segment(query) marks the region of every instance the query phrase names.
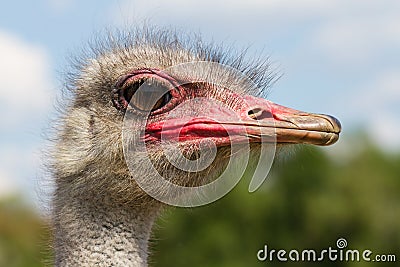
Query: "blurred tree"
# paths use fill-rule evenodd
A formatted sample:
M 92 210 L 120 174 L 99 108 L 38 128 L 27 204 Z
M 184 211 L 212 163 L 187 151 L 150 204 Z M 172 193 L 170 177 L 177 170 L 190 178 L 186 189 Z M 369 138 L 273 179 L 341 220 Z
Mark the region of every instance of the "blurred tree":
M 46 262 L 49 263 L 51 258 L 51 254 L 49 245 L 50 241 L 49 229 L 48 225 L 29 208 L 21 202 L 18 198 L 12 198 L 0 202 L 0 267 L 34 267 L 45 266 Z
M 288 252 L 292 249 L 314 249 L 318 251 L 331 247 L 335 250 L 337 238 L 345 238 L 348 243 L 348 249 L 369 249 L 376 253 L 397 254 L 397 263 L 385 263 L 385 266 L 398 266 L 400 241 L 400 157 L 390 157 L 369 145 L 362 152 L 346 162 L 335 163 L 318 149 L 306 146 L 299 150 L 296 154 L 280 161 L 273 167 L 273 172 L 260 190 L 251 194 L 247 193 L 248 180 L 243 179 L 233 191 L 221 200 L 210 205 L 192 210 L 176 209 L 166 213 L 159 222 L 155 237 L 157 244 L 153 249 L 154 266 L 212 266 L 292 266 L 293 262 L 280 262 L 276 259 L 272 262 L 258 262 L 256 252 L 266 244 L 271 249 L 284 249 Z M 336 262 L 324 261 L 322 266 L 369 266 L 368 262 Z M 299 262 L 295 266 L 310 266 L 309 262 Z

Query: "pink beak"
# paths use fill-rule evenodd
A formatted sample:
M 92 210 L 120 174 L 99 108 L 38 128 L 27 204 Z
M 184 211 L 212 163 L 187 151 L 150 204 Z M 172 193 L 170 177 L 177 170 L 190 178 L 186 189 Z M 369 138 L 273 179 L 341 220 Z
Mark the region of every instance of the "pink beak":
M 244 107 L 238 111 L 236 115 L 239 119 L 235 121 L 229 120 L 225 121 L 215 120 L 209 117 L 193 117 L 188 121 L 182 122 L 177 118 L 150 124 L 146 127 L 145 141 L 159 141 L 161 138 L 174 139 L 180 142 L 201 140 L 205 138 L 213 139 L 217 146 L 224 146 L 234 143 L 239 143 L 247 141 L 255 143 L 264 142 L 276 142 L 279 144 L 298 144 L 303 143 L 324 146 L 333 144 L 338 140 L 341 129 L 340 122 L 332 116 L 326 115 L 308 113 L 285 107 L 264 99 L 247 95 L 243 97 L 246 103 Z

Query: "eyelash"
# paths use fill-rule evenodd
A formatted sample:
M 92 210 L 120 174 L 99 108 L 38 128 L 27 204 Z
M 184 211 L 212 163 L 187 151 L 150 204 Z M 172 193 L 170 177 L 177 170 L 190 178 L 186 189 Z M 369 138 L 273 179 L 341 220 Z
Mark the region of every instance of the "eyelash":
M 122 78 L 116 83 L 116 87 L 113 91 L 113 104 L 118 110 L 125 111 L 127 110 L 129 106 L 134 110 L 138 112 L 149 112 L 152 114 L 156 114 L 164 112 L 172 107 L 167 107 L 177 102 L 176 98 L 180 95 L 178 87 L 176 81 L 171 78 L 173 83 L 163 77 L 154 74 L 152 75 L 128 75 Z M 147 86 L 151 89 L 155 86 L 159 88 L 159 92 L 154 91 L 159 100 L 154 103 L 153 108 L 146 107 L 146 98 L 152 100 L 151 96 L 145 94 L 152 94 L 152 92 L 145 92 L 146 88 L 141 88 L 139 92 L 137 91 L 142 86 Z M 132 102 L 132 98 L 136 95 L 137 98 L 136 105 Z M 162 94 L 161 89 L 165 90 L 166 92 Z M 142 104 L 142 108 L 138 107 Z

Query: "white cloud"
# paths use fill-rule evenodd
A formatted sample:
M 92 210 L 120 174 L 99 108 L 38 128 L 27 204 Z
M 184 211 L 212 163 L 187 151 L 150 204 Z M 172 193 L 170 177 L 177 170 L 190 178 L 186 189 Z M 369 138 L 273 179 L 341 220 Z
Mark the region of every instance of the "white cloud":
M 53 93 L 49 59 L 44 49 L 26 42 L 12 34 L 0 31 L 0 131 L 2 132 L 0 156 L 0 196 L 18 191 L 29 193 L 32 189 L 37 174 L 39 165 L 33 151 L 37 150 L 41 142 L 41 131 L 47 117 L 47 112 L 52 109 Z
M 376 144 L 387 151 L 399 152 L 400 146 L 400 69 L 394 69 L 390 70 L 384 70 L 371 77 L 361 84 L 354 88 L 350 91 L 342 95 L 342 99 L 338 105 L 345 111 L 341 114 L 347 116 L 343 124 L 345 131 L 351 130 L 354 125 L 356 129 L 360 130 L 360 126 L 365 129 L 368 137 Z M 353 135 L 347 142 L 343 140 L 337 144 L 340 150 L 347 151 L 357 149 L 357 143 L 361 140 L 356 140 Z
M 14 183 L 12 178 L 13 176 L 8 173 L 4 170 L 0 169 L 0 197 L 5 197 L 16 194 L 18 192 L 17 185 Z
M 46 53 L 42 48 L 26 43 L 14 35 L 0 31 L 0 93 L 0 113 L 2 114 L 0 118 L 0 129 L 16 127 L 18 123 L 28 120 L 33 116 L 43 113 L 48 110 L 52 100 L 52 85 L 49 72 L 50 68 L 49 60 Z
M 0 154 L 0 170 L 1 180 L 0 184 L 5 186 L 0 192 L 0 197 L 2 193 L 6 195 L 8 190 L 10 193 L 14 193 L 21 192 L 21 187 L 25 182 L 23 178 L 24 174 L 32 171 L 32 167 L 33 155 L 29 148 L 21 148 L 16 145 L 12 143 L 7 144 L 2 144 L 2 148 Z
M 379 116 L 374 116 L 368 126 L 368 132 L 371 139 L 382 147 L 389 151 L 397 151 L 400 147 L 400 142 L 399 138 L 400 134 L 400 119 L 393 114 L 383 111 L 382 111 L 377 114 Z
M 400 69 L 397 69 L 384 72 L 377 76 L 376 80 L 370 84 L 365 86 L 365 90 L 360 90 L 358 95 L 355 95 L 352 100 L 355 105 L 355 109 L 359 115 L 363 117 L 368 122 L 367 129 L 372 139 L 388 150 L 396 150 L 400 148 L 400 82 Z
M 246 40 L 251 43 L 260 38 L 267 41 L 263 44 L 271 42 L 270 38 L 277 39 L 284 39 L 286 35 L 296 36 L 297 31 L 299 35 L 296 40 L 290 40 L 297 43 L 297 49 L 305 54 L 318 52 L 329 60 L 338 62 L 342 67 L 350 64 L 365 63 L 377 58 L 388 49 L 397 49 L 400 44 L 400 1 L 394 0 L 379 1 L 369 0 L 301 0 L 297 1 L 283 0 L 250 0 L 246 1 L 238 0 L 229 1 L 215 0 L 194 1 L 176 0 L 157 0 L 153 1 L 141 0 L 134 1 L 124 0 L 119 2 L 111 11 L 112 22 L 119 26 L 126 26 L 148 20 L 152 23 L 167 26 L 171 25 L 195 30 L 202 29 L 206 32 L 212 32 L 214 37 L 230 37 L 242 41 Z
M 362 103 L 366 103 L 370 108 L 380 109 L 386 107 L 393 106 L 396 102 L 396 105 L 400 103 L 400 69 L 392 69 L 394 70 L 389 70 L 382 73 L 378 73 L 373 82 L 367 85 L 366 85 L 365 89 L 361 92 L 358 98 L 358 105 L 365 105 Z
M 369 16 L 368 12 L 360 16 L 352 17 L 350 16 L 338 17 L 322 25 L 315 33 L 313 37 L 314 46 L 330 59 L 344 65 L 348 63 L 352 65 L 361 63 L 365 64 L 377 59 L 388 50 L 396 50 L 400 45 L 400 17 L 397 12 L 392 12 L 389 8 L 382 16 Z M 397 9 L 400 10 L 400 5 Z

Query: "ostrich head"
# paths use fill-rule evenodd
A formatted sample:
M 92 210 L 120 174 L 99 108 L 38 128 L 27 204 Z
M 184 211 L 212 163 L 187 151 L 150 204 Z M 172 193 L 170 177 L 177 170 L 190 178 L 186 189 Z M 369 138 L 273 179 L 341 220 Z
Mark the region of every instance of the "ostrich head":
M 199 40 L 189 42 L 179 38 L 173 32 L 144 29 L 133 33 L 118 35 L 96 45 L 93 56 L 80 62 L 78 72 L 70 77 L 71 100 L 60 122 L 61 132 L 55 148 L 53 168 L 57 186 L 55 200 L 56 231 L 60 232 L 56 247 L 62 247 L 58 262 L 69 257 L 64 255 L 79 245 L 79 238 L 88 238 L 86 234 L 80 233 L 76 221 L 95 222 L 98 213 L 107 214 L 104 218 L 111 220 L 114 227 L 117 220 L 129 224 L 129 216 L 134 224 L 138 224 L 137 218 L 130 215 L 157 209 L 161 205 L 144 191 L 150 190 L 161 194 L 165 189 L 163 185 L 158 183 L 158 175 L 175 184 L 188 187 L 203 185 L 215 179 L 227 165 L 233 146 L 249 142 L 252 152 L 259 152 L 261 143 L 276 143 L 280 145 L 302 143 L 321 145 L 331 145 L 338 139 L 341 124 L 331 116 L 306 113 L 275 104 L 260 97 L 273 79 L 268 63 L 260 61 L 246 61 L 243 55 L 235 56 L 216 46 L 206 45 Z M 202 157 L 207 159 L 209 144 L 215 148 L 215 155 L 208 166 L 191 171 L 180 168 L 170 162 L 174 155 L 181 161 L 193 162 Z M 138 262 L 146 262 L 143 254 Z M 116 209 L 125 211 L 115 214 Z M 142 144 L 142 149 L 134 149 Z

